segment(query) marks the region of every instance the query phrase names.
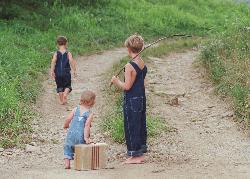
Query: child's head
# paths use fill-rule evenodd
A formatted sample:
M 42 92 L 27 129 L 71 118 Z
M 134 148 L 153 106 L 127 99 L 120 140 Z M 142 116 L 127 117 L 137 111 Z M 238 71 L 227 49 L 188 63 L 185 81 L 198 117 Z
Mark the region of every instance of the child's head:
M 82 92 L 80 100 L 80 105 L 85 105 L 89 107 L 91 107 L 95 104 L 95 100 L 96 96 L 95 93 L 89 90 L 86 90 Z
M 125 45 L 126 48 L 128 48 L 129 53 L 138 53 L 142 50 L 144 45 L 144 41 L 142 37 L 139 35 L 135 35 L 137 34 L 133 35 L 127 38 L 127 40 L 126 40 L 124 45 Z
M 58 37 L 56 42 L 58 46 L 66 46 L 67 44 L 67 38 L 64 36 L 60 36 Z

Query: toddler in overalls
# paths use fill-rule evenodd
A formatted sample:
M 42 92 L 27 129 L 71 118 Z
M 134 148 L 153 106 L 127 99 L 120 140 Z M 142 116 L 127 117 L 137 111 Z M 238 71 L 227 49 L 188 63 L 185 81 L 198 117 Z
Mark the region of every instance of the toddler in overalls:
M 143 153 L 147 152 L 147 147 L 146 142 L 147 138 L 146 117 L 146 99 L 144 81 L 147 72 L 147 68 L 144 62 L 138 54 L 142 49 L 144 45 L 144 42 L 141 36 L 137 35 L 132 35 L 125 41 L 125 45 L 128 51 L 128 55 L 133 58 L 136 57 L 135 59 L 126 64 L 125 69 L 125 82 L 120 81 L 118 77 L 113 76 L 111 82 L 124 90 L 124 104 L 123 108 L 124 112 L 124 122 L 125 136 L 127 148 L 127 153 L 129 157 L 124 163 L 131 164 L 139 164 L 144 162 L 144 157 Z
M 66 37 L 60 36 L 57 38 L 57 42 L 58 50 L 55 52 L 51 61 L 51 77 L 55 80 L 57 87 L 57 92 L 59 95 L 60 104 L 66 104 L 67 102 L 67 98 L 68 94 L 72 91 L 71 82 L 71 67 L 73 70 L 74 77 L 76 77 L 76 64 L 74 60 L 73 59 L 72 54 L 68 51 L 67 50 L 67 41 Z
M 93 119 L 93 114 L 90 110 L 93 106 L 95 102 L 95 97 L 96 97 L 95 93 L 92 92 L 87 90 L 82 93 L 80 101 L 80 105 L 79 105 L 74 109 L 72 111 L 69 116 L 66 120 L 64 125 L 64 129 L 68 129 L 67 134 L 67 135 L 64 146 L 64 151 L 65 169 L 70 169 L 70 162 L 74 157 L 74 146 L 77 144 L 88 144 L 91 142 L 90 139 L 90 131 L 91 123 Z

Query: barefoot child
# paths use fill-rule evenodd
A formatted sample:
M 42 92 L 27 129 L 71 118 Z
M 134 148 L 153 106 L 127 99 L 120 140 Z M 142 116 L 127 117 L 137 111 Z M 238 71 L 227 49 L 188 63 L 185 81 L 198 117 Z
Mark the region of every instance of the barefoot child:
M 113 76 L 111 82 L 124 90 L 124 122 L 125 134 L 127 149 L 127 154 L 131 157 L 127 159 L 124 163 L 144 163 L 144 158 L 143 153 L 147 152 L 147 147 L 146 142 L 147 138 L 146 119 L 146 101 L 144 81 L 147 72 L 147 68 L 144 62 L 139 55 L 134 60 L 130 61 L 125 67 L 125 82 L 120 81 L 118 77 Z M 128 55 L 133 58 L 141 51 L 144 45 L 144 42 L 141 36 L 136 35 L 132 35 L 125 41 L 125 45 L 128 51 Z
M 65 169 L 70 169 L 70 160 L 72 160 L 74 156 L 74 145 L 79 144 L 84 144 L 84 143 L 88 144 L 91 142 L 90 139 L 90 131 L 91 123 L 93 119 L 93 114 L 89 110 L 94 106 L 96 94 L 91 91 L 86 90 L 82 93 L 80 101 L 80 105 L 79 105 L 74 109 L 72 111 L 69 116 L 66 120 L 64 125 L 64 129 L 68 129 L 67 135 L 64 146 L 64 151 Z
M 72 67 L 73 71 L 74 77 L 76 77 L 76 65 L 75 61 L 74 61 L 71 53 L 67 51 L 67 41 L 66 37 L 60 36 L 57 39 L 57 43 L 58 49 L 54 54 L 51 63 L 51 77 L 56 80 L 57 89 L 57 93 L 59 93 L 59 97 L 60 103 L 62 105 L 67 103 L 67 98 L 68 94 L 72 91 L 71 82 L 71 74 L 70 72 Z

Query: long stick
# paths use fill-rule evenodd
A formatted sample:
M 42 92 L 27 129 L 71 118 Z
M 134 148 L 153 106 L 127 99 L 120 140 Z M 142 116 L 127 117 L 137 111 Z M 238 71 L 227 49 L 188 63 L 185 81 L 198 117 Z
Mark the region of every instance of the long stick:
M 131 59 L 131 61 L 135 59 L 137 57 L 146 49 L 159 42 L 165 39 L 175 37 L 192 37 L 191 35 L 181 34 L 173 34 L 175 35 L 171 35 L 169 36 L 163 37 L 147 45 L 135 56 Z M 122 68 L 121 68 L 119 72 L 115 75 L 116 77 L 120 75 L 120 73 L 124 70 L 125 66 Z M 111 87 L 113 83 L 110 83 L 110 87 Z

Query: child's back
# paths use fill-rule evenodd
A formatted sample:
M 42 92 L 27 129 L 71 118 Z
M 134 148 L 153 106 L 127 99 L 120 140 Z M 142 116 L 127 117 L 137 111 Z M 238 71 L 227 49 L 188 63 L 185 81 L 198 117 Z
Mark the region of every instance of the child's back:
M 125 92 L 126 97 L 140 97 L 140 96 L 144 97 L 145 95 L 145 89 L 144 80 L 146 76 L 147 72 L 147 68 L 145 64 L 142 69 L 134 62 L 132 61 L 128 62 L 132 65 L 136 72 L 136 75 L 135 80 L 133 84 L 129 90 L 125 90 L 124 92 Z
M 65 145 L 73 146 L 77 144 L 81 144 L 85 143 L 84 140 L 84 129 L 85 123 L 89 116 L 90 112 L 90 109 L 82 113 L 84 114 L 80 114 L 80 106 L 77 106 L 74 116 L 69 126 L 68 132 L 67 133 L 67 137 L 65 143 Z
M 67 102 L 67 98 L 68 94 L 72 91 L 71 82 L 71 68 L 72 66 L 74 73 L 75 78 L 76 76 L 76 65 L 71 53 L 67 51 L 67 41 L 66 37 L 60 36 L 57 40 L 58 49 L 59 50 L 54 53 L 51 63 L 51 77 L 56 80 L 55 81 L 57 86 L 57 93 L 59 94 L 60 104 L 66 104 Z
M 59 50 L 57 51 L 56 52 L 56 56 L 57 58 L 55 66 L 55 70 L 54 70 L 56 77 L 63 77 L 67 75 L 71 75 L 70 74 L 71 69 L 68 56 L 68 51 L 62 52 Z
M 67 118 L 65 122 L 64 127 L 66 130 L 68 127 L 67 135 L 64 146 L 64 151 L 65 167 L 66 169 L 70 168 L 70 160 L 72 160 L 74 156 L 74 147 L 77 143 L 78 144 L 90 143 L 90 129 L 91 123 L 93 119 L 93 115 L 90 111 L 90 110 L 93 106 L 95 102 L 95 93 L 92 92 L 87 90 L 82 93 L 80 103 L 70 114 L 68 118 Z

